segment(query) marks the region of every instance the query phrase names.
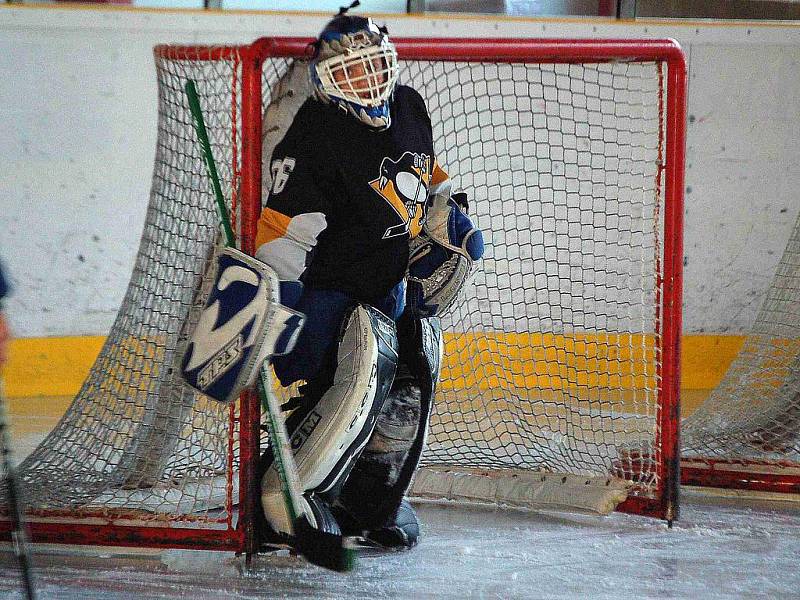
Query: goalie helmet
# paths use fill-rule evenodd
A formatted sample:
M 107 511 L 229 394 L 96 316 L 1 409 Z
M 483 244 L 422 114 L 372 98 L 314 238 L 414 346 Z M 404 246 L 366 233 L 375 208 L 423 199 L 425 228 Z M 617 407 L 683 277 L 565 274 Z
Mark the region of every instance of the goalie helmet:
M 398 78 L 398 62 L 395 47 L 389 40 L 387 29 L 379 27 L 369 18 L 340 14 L 333 18 L 323 30 L 315 44 L 314 54 L 310 62 L 310 79 L 318 98 L 343 110 L 369 126 L 378 129 L 388 128 L 390 124 L 390 100 Z

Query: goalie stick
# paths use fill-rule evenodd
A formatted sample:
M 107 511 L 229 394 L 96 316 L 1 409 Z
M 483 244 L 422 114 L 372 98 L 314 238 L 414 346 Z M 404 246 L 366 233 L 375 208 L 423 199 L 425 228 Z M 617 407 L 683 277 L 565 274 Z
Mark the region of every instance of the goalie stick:
M 272 392 L 272 382 L 267 362 L 260 369 L 257 387 L 262 405 L 267 413 L 270 437 L 276 466 L 281 480 L 284 500 L 293 525 L 294 549 L 311 563 L 336 571 L 350 571 L 355 565 L 355 552 L 347 539 L 341 536 L 321 531 L 311 526 L 306 516 L 300 512 L 302 489 L 279 402 Z M 226 246 L 235 248 L 235 241 L 207 133 L 194 81 L 190 79 L 186 83 L 185 88 L 198 139 L 200 143 L 203 157 L 214 192 L 218 213 L 225 236 Z
M 5 408 L 5 399 L 2 379 L 0 379 L 0 453 L 2 453 L 2 466 L 5 474 L 4 480 L 13 530 L 12 535 L 14 550 L 19 563 L 27 599 L 31 600 L 35 598 L 29 554 L 27 550 L 28 535 L 21 503 L 20 487 L 16 472 L 11 460 L 11 452 L 7 427 L 7 418 Z

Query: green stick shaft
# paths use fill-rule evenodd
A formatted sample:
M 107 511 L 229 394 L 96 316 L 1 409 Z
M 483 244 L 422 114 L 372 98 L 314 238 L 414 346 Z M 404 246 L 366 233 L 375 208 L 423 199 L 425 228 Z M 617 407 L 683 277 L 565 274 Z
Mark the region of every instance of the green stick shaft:
M 285 506 L 295 529 L 296 548 L 312 563 L 338 571 L 347 571 L 353 569 L 355 558 L 354 550 L 344 545 L 342 536 L 314 530 L 300 513 L 302 490 L 284 419 L 277 399 L 272 392 L 269 369 L 266 362 L 261 368 L 258 386 L 261 403 L 267 416 L 275 464 L 280 476 Z M 219 216 L 226 236 L 226 242 L 229 247 L 235 247 L 235 242 L 208 138 L 194 82 L 190 79 L 185 86 L 198 137 L 201 143 L 203 155 L 216 198 Z
M 226 246 L 235 248 L 235 238 L 231 227 L 230 220 L 220 184 L 218 175 L 202 113 L 199 100 L 194 81 L 188 79 L 185 88 L 197 135 L 201 145 L 204 160 L 213 189 L 215 194 L 218 212 L 226 238 Z
M 301 490 L 299 477 L 294 460 L 290 453 L 291 446 L 284 421 L 278 422 L 280 411 L 280 406 L 274 395 L 270 393 L 271 385 L 271 375 L 266 365 L 260 372 L 258 382 L 258 389 L 261 400 L 266 403 L 266 411 L 270 426 L 270 435 L 276 467 L 278 469 L 280 478 L 283 483 L 282 488 L 284 499 L 291 523 L 295 523 L 299 515 L 298 512 L 301 501 L 300 496 Z

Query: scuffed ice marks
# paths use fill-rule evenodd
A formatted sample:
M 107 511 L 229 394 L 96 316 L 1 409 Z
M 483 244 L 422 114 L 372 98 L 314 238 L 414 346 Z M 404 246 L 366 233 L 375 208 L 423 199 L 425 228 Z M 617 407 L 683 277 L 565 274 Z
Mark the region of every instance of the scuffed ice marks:
M 431 505 L 417 506 L 424 530 L 420 545 L 410 552 L 383 555 L 361 554 L 357 571 L 351 574 L 331 573 L 284 553 L 257 557 L 250 572 L 244 571 L 244 560 L 227 553 L 170 550 L 165 552 L 132 549 L 114 558 L 99 558 L 86 549 L 82 555 L 37 553 L 36 562 L 42 597 L 62 600 L 179 598 L 210 599 L 242 598 L 246 600 L 266 598 L 443 599 L 499 598 L 506 599 L 691 599 L 716 600 L 760 598 L 796 598 L 800 583 L 796 561 L 800 548 L 800 511 L 797 504 L 701 496 L 685 489 L 681 520 L 670 530 L 660 521 L 616 513 L 606 517 Z M 13 554 L 0 554 L 0 597 L 14 598 L 19 591 Z

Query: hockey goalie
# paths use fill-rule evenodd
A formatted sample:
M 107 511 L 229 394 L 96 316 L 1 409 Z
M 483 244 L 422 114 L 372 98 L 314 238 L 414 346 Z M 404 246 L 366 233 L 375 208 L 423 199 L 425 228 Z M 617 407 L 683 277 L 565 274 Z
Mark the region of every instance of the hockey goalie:
M 281 280 L 301 280 L 304 292 L 295 308 L 306 317 L 293 352 L 273 359 L 275 373 L 284 386 L 302 381 L 300 396 L 290 401 L 287 424 L 302 484 L 306 516 L 316 527 L 345 535 L 359 535 L 378 546 L 393 549 L 411 548 L 418 541 L 419 527 L 415 513 L 404 497 L 422 453 L 440 364 L 441 333 L 437 316 L 449 308 L 483 250 L 482 236 L 467 215 L 465 195 L 451 195 L 450 180 L 435 158 L 431 123 L 423 99 L 415 90 L 398 84 L 398 58 L 385 28 L 378 28 L 371 19 L 347 15 L 344 10 L 321 31 L 308 69 L 312 95 L 299 107 L 270 158 L 271 187 L 258 226 L 256 258 L 271 266 Z M 266 451 L 260 466 L 265 541 L 288 532 L 289 522 L 271 452 Z
M 272 356 L 274 371 L 283 386 L 297 385 L 298 395 L 282 406 L 303 494 L 300 509 L 312 527 L 333 535 L 357 536 L 382 549 L 405 549 L 416 545 L 420 529 L 412 506 L 404 499 L 422 454 L 440 366 L 442 338 L 438 317 L 451 306 L 483 251 L 483 238 L 467 214 L 466 194 L 452 194 L 450 179 L 436 160 L 431 123 L 424 101 L 414 89 L 398 84 L 398 57 L 385 28 L 378 28 L 371 19 L 347 15 L 344 9 L 321 31 L 309 62 L 295 65 L 295 75 L 303 68 L 302 82 L 293 82 L 291 72 L 281 84 L 298 90 L 279 90 L 267 116 L 266 137 L 273 136 L 267 199 L 258 223 L 255 257 L 225 256 L 215 287 L 213 322 L 220 322 L 219 310 L 230 312 L 225 322 L 257 323 L 210 361 L 194 360 L 203 341 L 196 341 L 183 369 L 198 388 L 226 401 L 248 380 L 264 356 Z M 292 526 L 273 453 L 268 449 L 260 459 L 261 511 L 257 519 L 264 545 L 291 543 Z M 292 342 L 254 340 L 256 331 L 292 331 Z M 228 372 L 247 346 L 256 360 L 235 373 Z M 246 307 L 262 306 L 259 315 Z

